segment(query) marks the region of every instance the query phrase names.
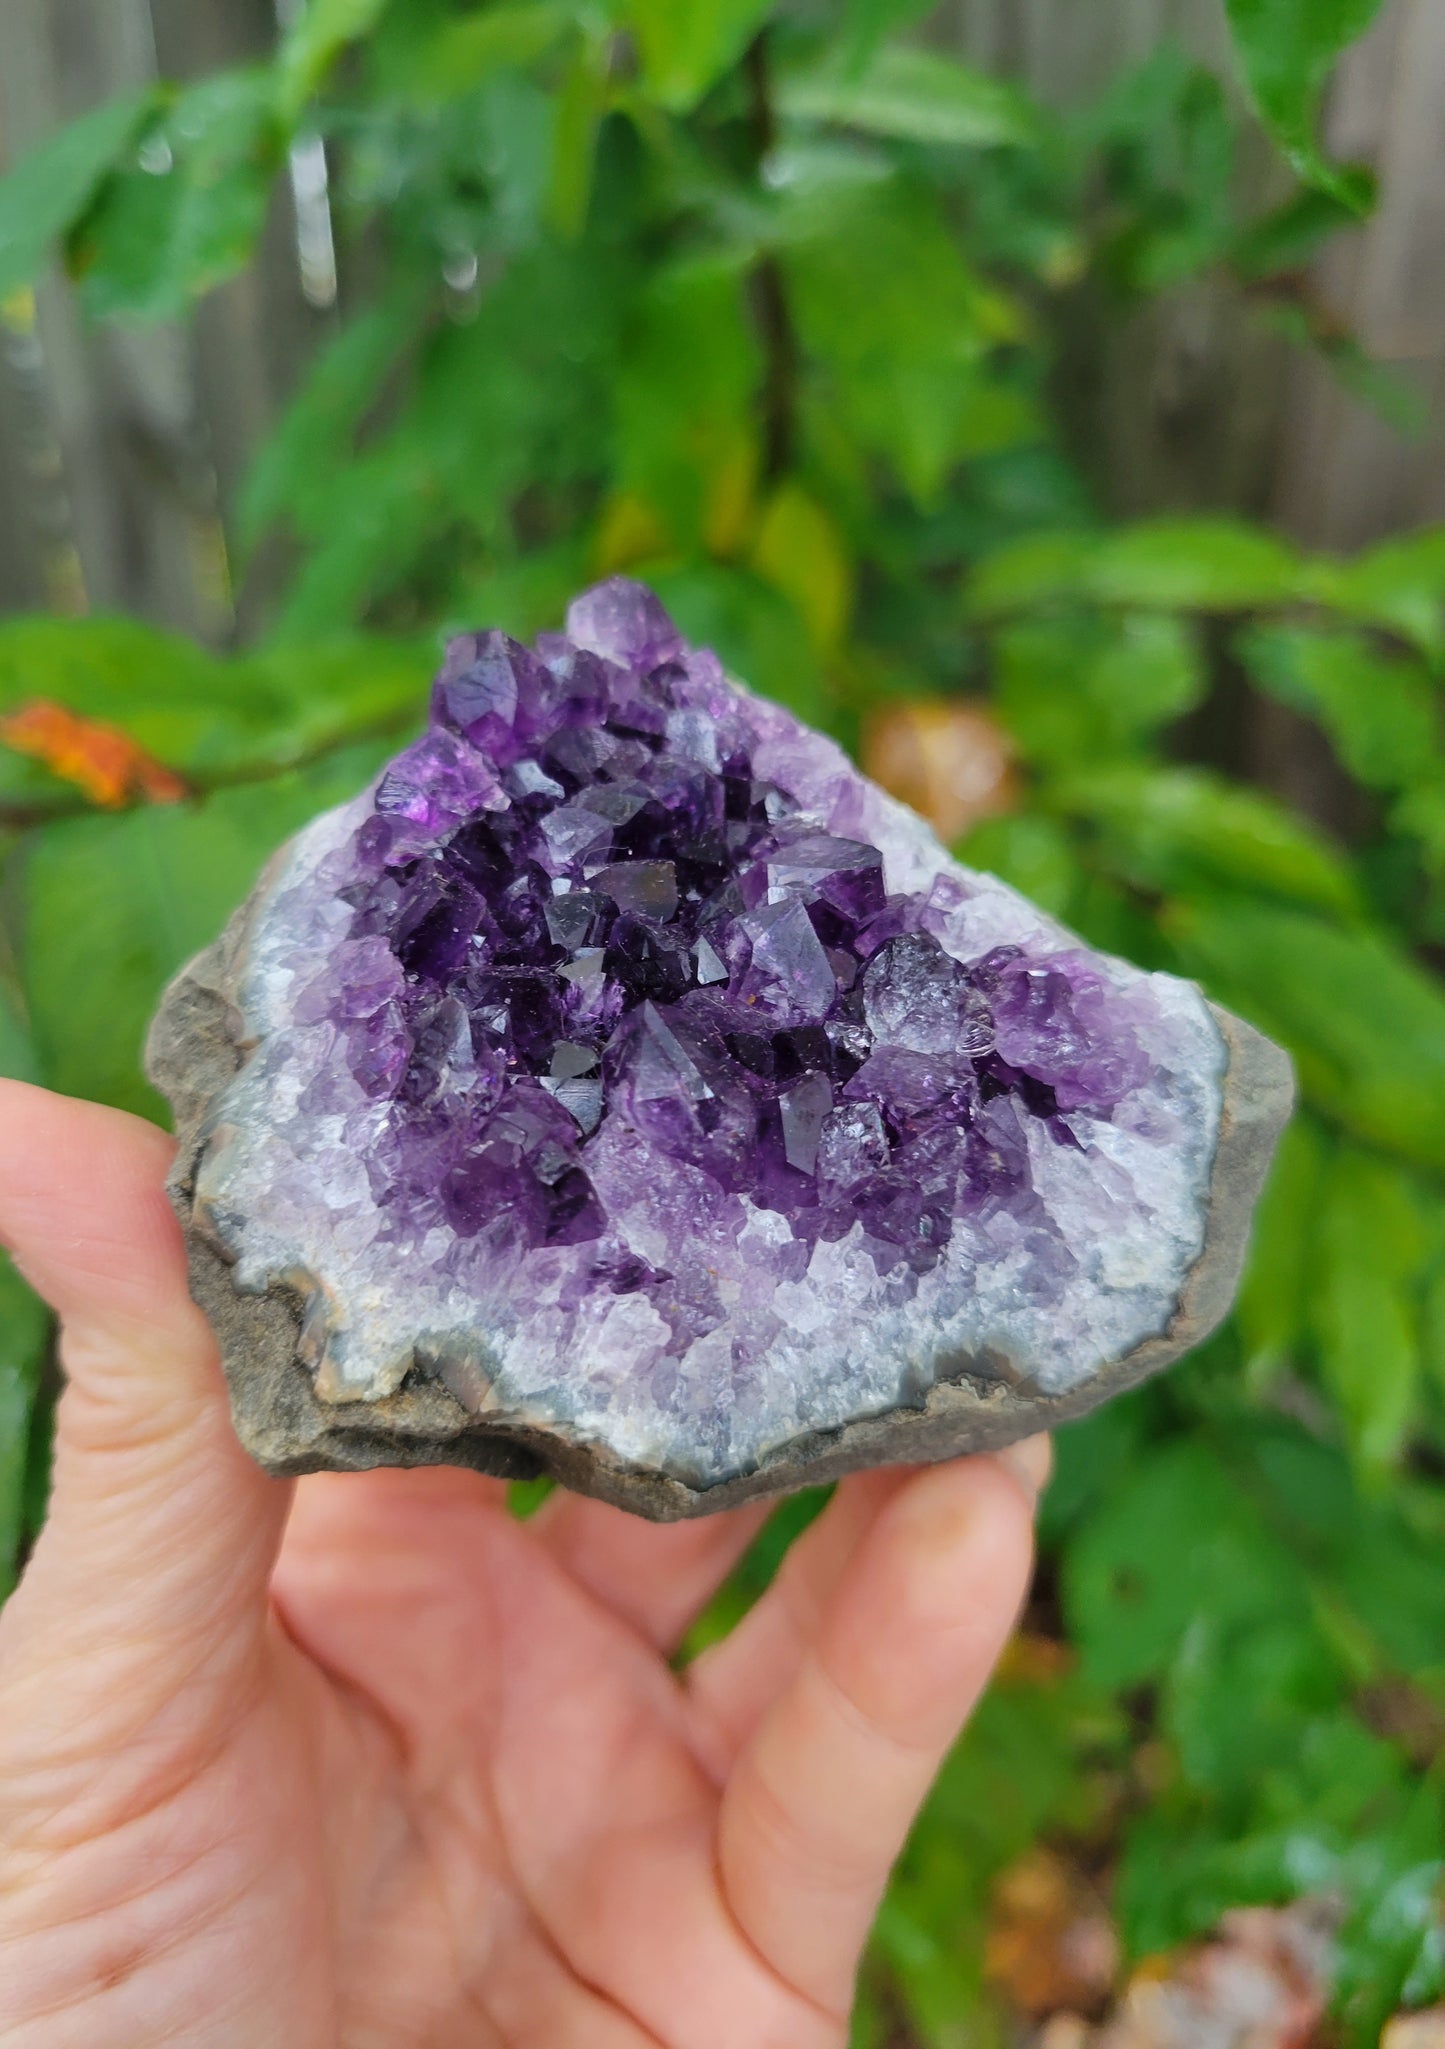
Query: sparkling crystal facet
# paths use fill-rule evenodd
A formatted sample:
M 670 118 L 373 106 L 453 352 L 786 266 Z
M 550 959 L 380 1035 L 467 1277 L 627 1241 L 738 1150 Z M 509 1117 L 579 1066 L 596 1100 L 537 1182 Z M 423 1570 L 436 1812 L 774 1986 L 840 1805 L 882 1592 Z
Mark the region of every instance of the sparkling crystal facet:
M 921 1357 L 945 1346 L 1063 1389 L 1161 1324 L 1199 1247 L 1224 1056 L 1197 990 L 1090 953 L 999 883 L 958 869 L 917 822 L 856 774 L 835 746 L 727 680 L 713 655 L 688 647 L 651 593 L 615 578 L 575 602 L 567 629 L 528 649 L 496 632 L 454 641 L 434 690 L 430 729 L 354 804 L 317 822 L 297 844 L 254 930 L 243 1009 L 257 1050 L 233 1087 L 197 1193 L 245 1288 L 301 1274 L 325 1300 L 317 1388 L 328 1399 L 388 1392 L 420 1357 L 465 1356 L 493 1401 L 591 1433 L 619 1451 L 707 1481 L 744 1468 L 771 1445 L 913 1397 Z

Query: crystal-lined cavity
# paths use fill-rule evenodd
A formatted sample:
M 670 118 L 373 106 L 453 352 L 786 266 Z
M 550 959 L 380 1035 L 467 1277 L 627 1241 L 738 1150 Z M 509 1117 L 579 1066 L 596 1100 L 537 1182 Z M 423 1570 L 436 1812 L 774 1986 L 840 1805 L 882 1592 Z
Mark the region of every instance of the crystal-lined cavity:
M 794 1436 L 917 1397 L 937 1366 L 1066 1387 L 1161 1324 L 1199 1247 L 1218 1115 L 1222 1043 L 1196 990 L 1088 952 L 1001 885 L 956 867 L 916 821 L 858 776 L 834 746 L 728 680 L 712 654 L 687 647 L 651 593 L 616 579 L 575 603 L 566 630 L 527 648 L 497 632 L 454 641 L 433 693 L 430 726 L 363 797 L 305 833 L 256 913 L 244 1002 L 256 1050 L 234 1086 L 198 1192 L 244 1287 L 292 1276 L 311 1301 L 311 1352 L 323 1396 L 385 1394 L 413 1367 L 441 1373 L 463 1401 L 556 1421 L 699 1482 L 728 1476 Z

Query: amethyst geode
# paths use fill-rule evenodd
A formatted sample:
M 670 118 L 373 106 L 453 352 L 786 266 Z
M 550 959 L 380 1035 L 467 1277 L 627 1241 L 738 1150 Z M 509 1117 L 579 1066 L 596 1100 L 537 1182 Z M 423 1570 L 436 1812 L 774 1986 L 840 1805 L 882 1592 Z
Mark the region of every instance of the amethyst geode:
M 152 1038 L 152 1071 L 176 1104 L 183 1142 L 174 1190 L 190 1236 L 196 1290 L 221 1335 L 242 1436 L 272 1470 L 444 1460 L 515 1474 L 540 1469 L 652 1515 L 689 1514 L 864 1464 L 998 1443 L 1091 1406 L 1194 1343 L 1228 1307 L 1253 1201 L 1291 1093 L 1285 1057 L 1186 983 L 1093 953 L 1001 883 L 958 867 L 919 821 L 859 775 L 834 745 L 730 681 L 711 652 L 688 648 L 650 592 L 616 580 L 585 594 L 532 651 L 496 632 L 454 641 L 434 690 L 429 731 L 354 802 L 318 819 L 278 856 L 226 936 L 173 986 Z

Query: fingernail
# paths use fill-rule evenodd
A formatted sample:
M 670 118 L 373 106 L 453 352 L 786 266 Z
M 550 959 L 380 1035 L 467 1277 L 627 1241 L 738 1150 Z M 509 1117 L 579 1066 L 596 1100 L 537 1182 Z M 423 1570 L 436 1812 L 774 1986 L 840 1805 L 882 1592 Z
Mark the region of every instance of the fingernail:
M 1038 1434 L 1006 1446 L 993 1453 L 994 1458 L 1011 1473 L 1023 1489 L 1031 1504 L 1036 1503 L 1049 1479 L 1053 1463 L 1051 1440 L 1046 1434 Z

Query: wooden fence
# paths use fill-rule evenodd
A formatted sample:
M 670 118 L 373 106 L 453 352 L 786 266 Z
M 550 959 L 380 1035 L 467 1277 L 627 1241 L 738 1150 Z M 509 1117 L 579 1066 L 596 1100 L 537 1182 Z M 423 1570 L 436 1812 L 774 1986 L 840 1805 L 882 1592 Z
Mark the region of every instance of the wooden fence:
M 1391 0 L 1373 31 L 1344 61 L 1328 115 L 1332 147 L 1378 168 L 1384 200 L 1371 222 L 1333 245 L 1309 283 L 1315 304 L 1417 389 L 1427 426 L 1413 438 L 1401 434 L 1262 329 L 1236 295 L 1218 285 L 1187 287 L 1113 334 L 1078 367 L 1080 427 L 1118 511 L 1205 505 L 1272 514 L 1310 543 L 1343 547 L 1445 515 L 1445 12 L 1440 0 Z M 275 576 L 264 560 L 248 579 L 239 617 L 227 583 L 224 537 L 240 476 L 311 353 L 338 316 L 302 294 L 294 206 L 281 196 L 253 270 L 211 296 L 190 328 L 89 329 L 60 277 L 0 309 L 0 608 L 120 609 L 223 643 L 263 619 Z M 157 74 L 184 79 L 266 48 L 276 33 L 275 0 L 0 0 L 0 159 L 12 159 L 84 107 Z M 1018 74 L 1050 104 L 1088 95 L 1167 36 L 1228 67 L 1222 0 L 946 0 L 935 30 L 973 60 Z M 1279 171 L 1262 143 L 1250 175 L 1264 194 Z

